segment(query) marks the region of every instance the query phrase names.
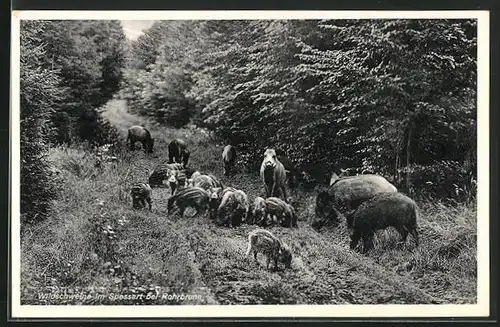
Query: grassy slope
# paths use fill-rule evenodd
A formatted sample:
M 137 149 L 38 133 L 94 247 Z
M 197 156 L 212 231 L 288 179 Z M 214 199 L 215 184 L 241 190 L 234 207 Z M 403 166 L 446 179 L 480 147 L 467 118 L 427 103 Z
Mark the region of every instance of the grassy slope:
M 52 219 L 24 229 L 22 237 L 22 304 L 59 304 L 61 300 L 40 300 L 39 292 L 97 293 L 105 296 L 99 298 L 66 300 L 66 303 L 91 304 L 130 304 L 134 303 L 171 304 L 249 304 L 300 303 L 311 304 L 364 303 L 475 303 L 476 297 L 475 206 L 450 208 L 435 204 L 422 205 L 420 224 L 421 246 L 414 250 L 411 241 L 406 245 L 396 244 L 396 237 L 390 231 L 379 233 L 377 249 L 364 256 L 348 250 L 348 237 L 342 227 L 317 233 L 308 226 L 307 220 L 313 213 L 314 195 L 300 191 L 295 194 L 299 207 L 299 229 L 275 227 L 270 229 L 292 247 L 294 256 L 291 270 L 271 272 L 244 256 L 248 232 L 256 227 L 246 225 L 233 229 L 216 227 L 204 217 L 180 217 L 166 214 L 166 205 L 170 190 L 162 188 L 153 190 L 153 212 L 132 209 L 128 189 L 133 181 L 146 181 L 154 166 L 167 160 L 167 142 L 175 137 L 185 137 L 192 152 L 190 165 L 221 177 L 224 183 L 244 190 L 252 198 L 263 193 L 257 173 L 251 174 L 240 172 L 229 180 L 223 177 L 220 156 L 223 146 L 206 132 L 192 129 L 173 130 L 156 126 L 127 113 L 123 101 L 114 101 L 109 104 L 106 115 L 125 137 L 125 130 L 133 124 L 144 123 L 151 128 L 155 140 L 156 155 L 150 157 L 140 151 L 120 153 L 120 163 L 95 171 L 93 154 L 83 149 L 55 148 L 49 157 L 62 172 L 64 194 L 54 205 Z M 111 300 L 109 294 L 146 294 L 150 292 L 201 294 L 200 298 L 177 301 L 158 299 L 154 301 L 137 299 Z

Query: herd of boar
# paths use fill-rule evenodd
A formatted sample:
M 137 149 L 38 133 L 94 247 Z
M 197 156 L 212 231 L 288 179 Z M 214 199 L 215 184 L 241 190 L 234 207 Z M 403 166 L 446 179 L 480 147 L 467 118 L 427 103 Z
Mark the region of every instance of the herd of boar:
M 190 153 L 185 142 L 176 138 L 168 144 L 169 162 L 156 168 L 149 178 L 148 183 L 136 183 L 130 188 L 134 208 L 152 207 L 151 199 L 152 187 L 159 187 L 167 184 L 171 190 L 171 195 L 168 200 L 167 209 L 170 214 L 176 208 L 182 216 L 187 208 L 194 208 L 196 215 L 207 212 L 209 217 L 216 225 L 231 227 L 245 223 L 264 227 L 275 225 L 286 227 L 298 227 L 296 210 L 291 204 L 288 188 L 296 188 L 301 173 L 285 155 L 278 155 L 274 149 L 265 149 L 260 169 L 260 175 L 265 191 L 265 198 L 257 196 L 251 202 L 244 191 L 224 185 L 216 176 L 188 167 Z M 418 247 L 418 237 L 417 224 L 418 208 L 414 201 L 400 192 L 383 177 L 369 172 L 364 172 L 355 176 L 347 176 L 344 170 L 340 176 L 333 174 L 327 189 L 318 193 L 316 199 L 315 214 L 311 221 L 311 226 L 318 230 L 326 224 L 337 223 L 344 219 L 346 228 L 351 232 L 350 249 L 357 249 L 361 239 L 363 253 L 373 248 L 373 235 L 378 230 L 393 226 L 400 234 L 404 243 L 410 233 Z M 289 268 L 292 258 L 292 253 L 289 247 L 266 229 L 259 228 L 249 233 L 247 255 L 253 253 L 256 260 L 258 251 L 267 256 L 267 267 L 273 259 L 276 269 L 279 261 Z M 142 142 L 144 150 L 152 153 L 154 142 L 149 131 L 141 126 L 133 126 L 129 130 L 127 139 L 132 150 L 136 141 Z M 234 146 L 227 144 L 222 153 L 222 160 L 225 177 L 230 177 L 234 172 L 237 152 Z

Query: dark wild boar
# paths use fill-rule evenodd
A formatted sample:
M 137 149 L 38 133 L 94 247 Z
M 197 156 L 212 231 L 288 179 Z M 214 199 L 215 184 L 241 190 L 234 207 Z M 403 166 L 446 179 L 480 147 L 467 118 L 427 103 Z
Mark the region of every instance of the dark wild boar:
M 228 177 L 233 173 L 234 168 L 236 161 L 236 150 L 234 146 L 230 145 L 226 145 L 223 151 L 222 155 L 224 166 L 224 175 Z
M 164 164 L 157 167 L 155 169 L 149 178 L 149 184 L 153 187 L 160 187 L 164 185 L 164 180 L 166 180 L 171 176 L 172 172 L 184 170 L 183 165 L 181 164 L 177 164 L 173 163 L 175 164 Z
M 393 226 L 400 234 L 404 243 L 411 232 L 417 247 L 419 242 L 417 229 L 418 209 L 416 203 L 404 194 L 397 192 L 381 193 L 376 195 L 359 206 L 355 212 L 347 218 L 348 227 L 352 229 L 350 248 L 355 249 L 360 239 L 363 239 L 363 254 L 373 247 L 373 239 L 374 233 L 378 230 Z
M 294 164 L 287 156 L 283 155 L 278 155 L 277 157 L 278 159 L 282 164 L 285 169 L 286 172 L 287 182 L 290 189 L 295 189 L 298 185 L 301 174 L 300 169 L 296 168 Z
M 153 139 L 149 130 L 142 126 L 135 125 L 128 129 L 127 140 L 129 144 L 131 150 L 135 150 L 135 144 L 137 141 L 141 142 L 143 148 L 146 152 L 151 153 L 153 152 L 154 143 L 154 139 Z
M 277 222 L 279 226 L 286 227 L 297 227 L 297 216 L 293 207 L 293 206 L 278 198 L 274 197 L 270 197 L 265 200 L 266 208 L 266 214 L 270 216 L 272 221 L 274 221 L 273 217 L 276 217 Z
M 211 174 L 193 174 L 192 180 L 192 184 L 197 187 L 200 187 L 206 190 L 208 190 L 212 188 L 223 187 L 223 186 L 219 179 L 213 175 Z
M 247 219 L 249 209 L 249 205 L 247 195 L 243 191 L 239 190 L 224 190 L 222 193 L 222 198 L 219 206 L 217 212 L 217 224 L 230 227 L 238 226 Z
M 189 160 L 190 154 L 189 150 L 187 149 L 187 145 L 185 141 L 180 139 L 174 139 L 169 143 L 168 147 L 169 159 L 169 163 L 182 163 L 184 168 L 185 167 L 187 166 Z
M 209 203 L 210 215 L 210 219 L 216 219 L 217 217 L 217 213 L 219 206 L 220 206 L 223 195 L 228 192 L 232 192 L 236 191 L 236 189 L 231 187 L 224 188 L 220 187 L 215 187 L 208 189 L 208 191 L 210 198 Z
M 182 170 L 174 170 L 170 171 L 170 176 L 168 179 L 168 183 L 171 189 L 171 194 L 173 195 L 177 191 L 186 187 L 186 182 L 187 180 L 185 172 Z
M 194 208 L 196 212 L 195 216 L 199 214 L 208 210 L 209 202 L 209 195 L 207 191 L 201 188 L 197 187 L 188 187 L 178 191 L 175 195 L 171 196 L 168 201 L 167 209 L 169 213 L 173 211 L 174 203 L 179 209 L 180 216 L 183 216 L 184 212 L 186 208 L 190 207 Z
M 252 213 L 251 215 L 252 219 L 252 223 L 261 226 L 266 226 L 269 224 L 266 220 L 267 217 L 266 202 L 264 198 L 257 196 L 254 200 L 252 207 Z

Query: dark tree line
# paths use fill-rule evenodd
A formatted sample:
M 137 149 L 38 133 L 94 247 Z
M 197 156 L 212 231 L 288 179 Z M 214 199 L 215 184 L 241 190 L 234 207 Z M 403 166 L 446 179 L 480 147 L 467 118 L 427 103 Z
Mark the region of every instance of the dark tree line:
M 21 149 L 21 213 L 23 222 L 38 220 L 46 215 L 52 200 L 57 196 L 57 182 L 46 159 L 47 151 L 50 144 L 85 142 L 95 145 L 112 142 L 117 134 L 101 115 L 99 109 L 119 90 L 125 59 L 125 38 L 121 25 L 118 21 L 69 21 L 21 21 L 20 75 Z
M 156 117 L 163 123 L 181 127 L 192 119 L 216 131 L 220 136 L 238 146 L 247 165 L 254 170 L 258 164 L 264 148 L 271 146 L 284 151 L 317 181 L 324 181 L 327 175 L 342 168 L 356 167 L 370 170 L 389 177 L 397 184 L 411 190 L 418 188 L 436 196 L 449 197 L 469 186 L 476 173 L 476 98 L 477 40 L 475 20 L 376 20 L 227 21 L 157 22 L 132 44 L 131 58 L 124 85 L 124 93 L 132 107 L 141 113 Z

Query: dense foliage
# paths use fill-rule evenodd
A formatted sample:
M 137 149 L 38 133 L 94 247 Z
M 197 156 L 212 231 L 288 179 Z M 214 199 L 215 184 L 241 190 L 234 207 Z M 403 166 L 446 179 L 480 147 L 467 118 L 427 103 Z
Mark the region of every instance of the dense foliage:
M 31 22 L 23 22 L 21 33 L 20 74 L 20 103 L 22 109 L 20 113 L 20 132 L 21 170 L 20 174 L 21 182 L 21 216 L 23 222 L 31 221 L 37 218 L 41 218 L 47 213 L 51 200 L 55 198 L 57 194 L 56 180 L 52 176 L 50 168 L 46 158 L 47 141 L 50 131 L 47 123 L 54 112 L 54 108 L 59 104 L 63 97 L 64 89 L 58 88 L 60 80 L 56 73 L 44 67 L 43 62 L 44 53 L 42 37 L 45 25 Z
M 46 25 L 43 39 L 46 51 L 43 60 L 50 65 L 50 70 L 57 70 L 61 80 L 60 84 L 68 90 L 64 104 L 57 111 L 54 116 L 54 121 L 56 121 L 53 142 L 66 142 L 72 139 L 89 141 L 98 144 L 103 142 L 95 137 L 98 133 L 100 116 L 97 109 L 104 105 L 119 89 L 122 76 L 122 69 L 125 64 L 125 49 L 126 39 L 119 21 L 106 21 L 102 20 L 88 21 L 52 21 L 42 22 Z
M 121 25 L 118 21 L 22 21 L 21 26 L 20 104 L 21 112 L 21 210 L 23 221 L 31 221 L 43 218 L 46 214 L 51 201 L 57 194 L 57 181 L 45 157 L 50 143 L 68 143 L 74 141 L 89 141 L 93 146 L 116 141 L 117 133 L 102 116 L 99 108 L 107 102 L 119 88 L 125 59 L 124 45 L 125 39 Z
M 222 21 L 157 23 L 133 44 L 134 61 L 128 72 L 125 92 L 131 104 L 143 113 L 164 119 L 166 112 L 175 112 L 179 117 L 165 123 L 179 126 L 186 123 L 188 118 L 198 114 L 206 126 L 214 130 L 222 137 L 238 146 L 245 162 L 252 170 L 258 166 L 264 147 L 274 147 L 284 151 L 305 170 L 322 182 L 330 172 L 349 167 L 360 167 L 391 177 L 394 182 L 410 191 L 432 183 L 438 185 L 440 170 L 421 180 L 423 172 L 445 167 L 452 172 L 458 166 L 466 173 L 453 183 L 468 183 L 475 174 L 476 150 L 476 20 L 358 20 L 304 21 Z
M 204 48 L 205 39 L 202 33 L 203 23 L 194 21 L 162 21 L 156 23 L 133 43 L 130 58 L 130 64 L 132 68 L 125 73 L 124 93 L 130 107 L 135 112 L 145 116 L 152 116 L 160 123 L 176 127 L 180 127 L 186 124 L 193 115 L 195 106 L 193 99 L 189 98 L 188 91 L 193 87 L 193 75 L 200 65 L 200 56 Z

